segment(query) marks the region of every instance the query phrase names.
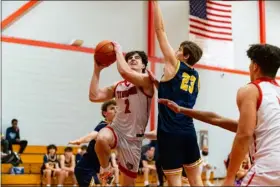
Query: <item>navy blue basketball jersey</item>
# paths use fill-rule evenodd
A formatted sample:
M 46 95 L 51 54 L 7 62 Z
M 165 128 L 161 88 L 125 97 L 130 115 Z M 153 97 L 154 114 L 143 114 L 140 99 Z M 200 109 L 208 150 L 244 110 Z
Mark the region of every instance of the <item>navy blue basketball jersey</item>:
M 192 109 L 196 102 L 199 90 L 199 74 L 194 68 L 190 67 L 183 62 L 178 63 L 177 71 L 175 75 L 171 80 L 164 82 L 159 82 L 158 94 L 158 98 L 168 99 L 174 102 L 183 107 Z M 183 114 L 177 113 L 177 114 L 170 109 L 166 105 L 158 104 L 158 129 L 165 132 L 175 133 L 179 133 L 191 130 L 194 130 L 193 119 Z
M 90 169 L 94 169 L 95 171 L 99 171 L 100 165 L 97 155 L 95 151 L 95 146 L 96 142 L 95 140 L 91 140 L 89 143 L 88 148 L 87 146 L 87 151 L 83 156 L 80 162 L 78 162 L 77 167 L 87 168 Z M 97 127 L 93 130 L 99 132 L 101 129 L 107 126 L 107 122 L 103 121 L 102 121 L 96 126 Z

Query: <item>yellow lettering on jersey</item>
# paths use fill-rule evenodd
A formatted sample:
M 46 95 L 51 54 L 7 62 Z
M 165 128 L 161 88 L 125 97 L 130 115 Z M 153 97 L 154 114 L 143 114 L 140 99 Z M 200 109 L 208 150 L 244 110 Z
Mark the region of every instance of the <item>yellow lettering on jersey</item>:
M 191 94 L 193 93 L 194 89 L 194 85 L 196 81 L 196 77 L 192 75 L 191 76 L 187 73 L 185 71 L 182 75 L 183 79 L 182 77 L 182 80 L 180 88 L 181 89 L 190 93 Z

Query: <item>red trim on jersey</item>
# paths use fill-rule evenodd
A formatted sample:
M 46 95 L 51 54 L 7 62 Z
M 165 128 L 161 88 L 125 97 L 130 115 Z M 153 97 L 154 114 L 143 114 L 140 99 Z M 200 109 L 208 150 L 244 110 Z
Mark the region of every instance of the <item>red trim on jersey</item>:
M 147 96 L 146 100 L 147 98 L 146 102 L 147 100 L 147 113 L 149 113 L 149 98 Z M 280 100 L 279 101 L 280 103 Z
M 258 88 L 259 96 L 257 102 L 257 110 L 258 110 L 262 102 L 262 100 L 263 96 L 262 91 L 259 85 L 260 82 L 256 81 L 250 83 L 253 84 Z
M 257 103 L 257 110 L 258 110 L 261 104 L 263 95 L 262 92 L 262 91 L 259 85 L 262 82 L 268 82 L 274 85 L 279 87 L 279 85 L 274 78 L 266 77 L 261 77 L 255 80 L 256 81 L 250 82 L 253 84 L 258 88 L 259 92 L 259 97 Z
M 130 171 L 124 167 L 119 163 L 118 163 L 120 171 L 124 173 L 126 175 L 132 178 L 137 178 L 137 172 L 134 172 Z
M 251 83 L 253 84 L 258 88 L 259 96 L 257 102 L 257 111 L 259 110 L 260 104 L 261 106 L 263 96 L 262 91 L 259 85 L 260 82 L 263 82 L 259 79 Z M 254 148 L 255 153 L 257 152 L 256 143 L 256 136 L 254 133 L 253 137 L 254 141 L 254 145 L 255 149 Z M 254 161 L 255 159 L 253 155 L 252 156 L 252 160 Z
M 115 141 L 114 142 L 113 146 L 110 148 L 112 149 L 116 148 L 117 144 L 118 141 L 117 136 L 113 128 L 109 126 L 106 126 L 106 128 L 110 129 L 112 132 L 114 136 Z
M 254 165 L 253 161 L 252 164 L 248 171 L 246 172 L 249 173 L 250 172 Z M 243 177 L 243 179 L 244 179 L 244 178 Z
M 254 81 L 253 82 L 258 84 L 262 82 L 268 82 L 276 86 L 280 86 L 279 85 L 274 78 L 265 77 L 261 77 L 259 78 Z
M 256 139 L 256 135 L 254 133 L 253 137 L 254 141 L 254 148 L 255 146 L 254 151 L 256 154 L 257 150 L 257 146 Z M 254 155 L 253 157 L 252 155 L 252 160 L 255 161 Z
M 124 80 L 125 87 L 126 85 L 128 87 L 131 83 L 126 80 Z
M 253 179 L 256 173 L 255 174 L 255 171 L 249 180 L 247 185 L 246 186 L 246 187 L 249 186 Z

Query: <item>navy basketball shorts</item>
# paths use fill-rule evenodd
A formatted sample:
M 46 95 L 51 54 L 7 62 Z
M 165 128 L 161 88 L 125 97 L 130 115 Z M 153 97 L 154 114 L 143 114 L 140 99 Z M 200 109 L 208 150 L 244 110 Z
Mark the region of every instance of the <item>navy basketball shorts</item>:
M 76 167 L 75 170 L 75 174 L 77 181 L 79 185 L 80 186 L 84 187 L 93 186 L 93 184 L 100 184 L 100 182 L 97 176 L 97 175 L 96 171 L 92 169 L 88 169 L 80 167 Z
M 202 162 L 196 134 L 195 130 L 190 130 L 190 132 L 178 133 L 169 133 L 159 130 L 158 135 L 158 145 L 161 163 L 164 171 L 165 175 L 181 174 L 182 170 L 182 167 L 191 168 L 199 166 Z

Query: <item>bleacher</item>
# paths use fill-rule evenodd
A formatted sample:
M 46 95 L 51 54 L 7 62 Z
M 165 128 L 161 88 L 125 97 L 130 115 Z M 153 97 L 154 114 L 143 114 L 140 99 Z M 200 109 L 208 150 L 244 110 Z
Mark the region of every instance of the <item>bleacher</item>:
M 40 171 L 43 161 L 43 155 L 46 154 L 46 146 L 33 146 L 31 145 L 26 147 L 24 154 L 21 154 L 21 158 L 23 162 L 20 166 L 24 167 L 24 174 L 20 175 L 15 175 L 9 174 L 12 167 L 12 165 L 10 164 L 1 164 L 1 176 L 2 180 L 1 184 L 4 185 L 37 185 L 44 184 L 44 180 L 41 179 L 41 176 Z M 57 149 L 58 147 L 57 153 L 59 154 L 63 154 L 65 146 L 58 146 Z M 16 153 L 19 149 L 19 145 L 13 145 L 13 148 Z M 71 180 L 66 179 L 65 184 L 71 184 Z M 73 150 L 76 155 L 78 149 L 76 146 Z M 54 185 L 56 181 L 54 179 L 53 183 Z
M 6 186 L 9 185 L 39 185 L 44 184 L 44 179 L 41 178 L 40 170 L 43 162 L 43 155 L 46 154 L 46 146 L 38 146 L 30 145 L 26 147 L 24 154 L 21 154 L 21 158 L 23 162 L 20 166 L 24 167 L 24 174 L 18 175 L 14 175 L 10 174 L 10 170 L 12 166 L 11 164 L 1 164 L 1 184 Z M 139 175 L 137 178 L 137 186 L 143 186 L 144 180 L 143 175 Z M 57 154 L 63 154 L 65 146 L 57 146 Z M 155 175 L 151 175 L 152 176 L 149 176 L 151 184 L 152 183 L 156 183 L 156 177 Z M 65 181 L 65 185 L 71 185 L 72 183 L 71 179 L 67 178 Z M 14 144 L 13 148 L 16 153 L 19 150 L 19 146 Z M 76 154 L 78 149 L 78 147 L 73 147 L 73 151 L 75 155 Z M 211 179 L 213 179 L 215 174 L 211 173 Z M 52 182 L 52 184 L 56 184 L 55 178 Z M 122 178 L 120 175 L 120 183 Z
M 43 155 L 46 154 L 46 146 L 36 146 L 30 145 L 25 148 L 24 154 L 21 154 L 21 158 L 23 162 L 23 164 L 19 166 L 25 167 L 24 168 L 24 174 L 20 175 L 15 175 L 9 174 L 12 166 L 11 164 L 1 164 L 1 177 L 2 179 L 1 184 L 4 185 L 37 185 L 44 184 L 44 180 L 42 179 L 41 178 L 40 170 L 43 162 Z M 64 152 L 64 146 L 57 146 L 57 154 L 63 154 Z M 137 183 L 139 184 L 143 184 L 144 180 L 142 175 L 137 178 Z M 70 178 L 65 180 L 65 185 L 71 185 L 71 180 Z M 19 145 L 13 145 L 13 148 L 16 153 L 19 149 Z M 150 176 L 150 180 L 155 183 L 156 179 L 155 176 Z M 78 147 L 73 147 L 73 151 L 75 155 L 76 154 L 78 149 Z M 52 180 L 52 184 L 56 184 L 56 180 Z M 120 179 L 121 181 L 121 176 Z

